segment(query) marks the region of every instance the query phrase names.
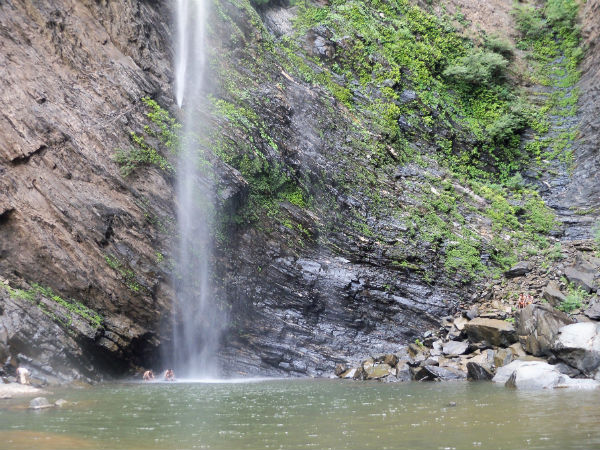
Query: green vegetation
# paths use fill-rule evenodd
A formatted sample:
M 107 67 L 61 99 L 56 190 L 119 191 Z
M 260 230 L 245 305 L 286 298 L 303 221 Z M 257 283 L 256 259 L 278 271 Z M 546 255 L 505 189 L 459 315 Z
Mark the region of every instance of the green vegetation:
M 41 296 L 56 303 L 65 308 L 72 314 L 79 316 L 96 329 L 102 326 L 103 319 L 101 315 L 87 307 L 80 302 L 72 299 L 65 299 L 54 293 L 51 288 L 42 286 L 34 283 L 30 289 L 26 290 L 11 287 L 7 284 L 0 285 L 5 288 L 11 297 L 26 300 L 38 306 L 42 312 L 63 326 L 68 327 L 72 325 L 72 316 L 63 317 L 48 309 L 48 306 L 41 302 L 39 298 Z
M 573 311 L 582 307 L 584 302 L 591 296 L 579 287 L 575 287 L 573 284 L 569 284 L 568 286 L 566 298 L 557 308 L 559 310 L 567 313 L 571 313 Z
M 121 167 L 121 173 L 124 177 L 128 176 L 141 166 L 148 165 L 155 166 L 171 176 L 175 171 L 174 167 L 164 155 L 165 151 L 156 147 L 164 147 L 168 152 L 175 153 L 179 145 L 178 132 L 182 126 L 153 100 L 147 97 L 141 99 L 146 108 L 146 116 L 151 124 L 145 125 L 142 135 L 131 131 L 130 135 L 132 146 L 128 149 L 116 149 L 114 159 Z M 147 140 L 152 138 L 156 142 L 156 146 L 151 145 Z
M 575 86 L 580 76 L 577 67 L 583 55 L 583 51 L 580 45 L 580 29 L 576 22 L 578 6 L 576 0 L 547 0 L 543 7 L 515 4 L 513 12 L 522 37 L 519 47 L 529 52 L 530 58 L 531 73 L 529 77 L 533 83 L 537 83 L 550 87 L 549 92 L 538 93 L 538 102 L 543 99 L 543 104 L 530 119 L 530 126 L 536 134 L 526 146 L 526 151 L 543 166 L 550 164 L 555 160 L 567 165 L 572 163 L 571 145 L 577 133 L 577 127 L 568 119 L 575 115 L 579 92 Z
M 567 127 L 555 133 L 549 115 L 559 110 L 563 118 L 574 112 L 577 95 L 571 84 L 577 79 L 578 31 L 573 25 L 574 0 L 548 0 L 543 7 L 515 5 L 515 16 L 523 36 L 517 47 L 526 50 L 527 61 L 535 67 L 531 82 L 554 82 L 559 90 L 542 105 L 516 87 L 516 80 L 529 74 L 516 73 L 514 46 L 503 38 L 482 34 L 478 43 L 461 35 L 453 25 L 455 19 L 467 26 L 464 17 L 438 17 L 406 0 L 332 0 L 326 5 L 299 2 L 294 34 L 275 39 L 261 29 L 259 41 L 250 41 L 237 27 L 236 18 L 229 16 L 226 5 L 216 1 L 217 14 L 232 29 L 230 46 L 239 49 L 227 56 L 216 54 L 212 63 L 223 82 L 222 90 L 212 102 L 217 125 L 208 145 L 217 157 L 239 170 L 249 183 L 248 202 L 232 220 L 238 226 L 254 225 L 265 230 L 301 230 L 282 205 L 284 201 L 316 212 L 323 221 L 319 242 L 335 251 L 345 252 L 327 237 L 340 232 L 377 245 L 398 237 L 400 250 L 394 253 L 388 264 L 401 270 L 419 271 L 425 279 L 435 279 L 441 269 L 461 283 L 507 268 L 523 254 L 537 254 L 547 248 L 546 236 L 556 224 L 551 211 L 521 176 L 534 159 L 541 164 L 550 158 L 569 162 L 569 146 L 576 132 Z M 285 112 L 272 111 L 280 91 L 285 98 L 293 83 L 313 86 L 322 116 L 310 114 L 316 122 L 303 124 L 319 153 L 328 159 L 329 169 L 320 173 L 300 173 L 297 155 L 288 155 L 287 142 L 291 137 L 281 132 Z M 331 44 L 332 54 L 315 55 L 300 45 L 316 32 Z M 408 163 L 419 166 L 423 173 L 445 173 L 420 180 L 394 176 L 398 168 Z M 254 25 L 261 21 L 244 0 L 234 1 Z M 408 229 L 393 237 L 383 224 L 391 219 Z M 421 258 L 425 247 L 438 258 L 433 266 Z M 562 72 L 544 77 L 551 62 L 558 64 Z M 345 142 L 329 140 L 344 126 Z M 478 220 L 483 217 L 492 234 L 482 234 Z M 535 138 L 523 143 L 522 132 L 532 128 Z M 228 56 L 237 63 L 228 67 Z
M 600 255 L 600 222 L 596 223 L 592 230 L 593 234 L 594 244 L 595 242 L 596 251 L 597 255 Z
M 248 201 L 232 220 L 237 223 L 255 223 L 263 215 L 274 219 L 288 228 L 293 227 L 280 207 L 280 203 L 286 201 L 300 208 L 307 208 L 311 198 L 298 181 L 295 173 L 267 155 L 278 151 L 278 146 L 257 114 L 249 108 L 235 105 L 225 100 L 212 98 L 213 113 L 217 119 L 221 121 L 221 127 L 211 137 L 213 152 L 224 162 L 238 169 L 249 185 Z M 246 140 L 238 139 L 241 132 Z
M 454 63 L 448 66 L 443 73 L 444 77 L 452 79 L 454 82 L 463 83 L 466 88 L 476 88 L 480 86 L 484 86 L 501 81 L 505 76 L 505 71 L 508 65 L 508 61 L 502 54 L 492 51 L 473 50 L 466 55 L 460 58 Z
M 122 278 L 124 283 L 129 289 L 135 293 L 139 293 L 142 289 L 142 286 L 138 283 L 136 279 L 136 275 L 134 271 L 123 263 L 117 258 L 107 253 L 104 257 L 106 262 L 109 267 L 119 273 Z M 158 255 L 157 257 L 157 263 L 158 261 Z

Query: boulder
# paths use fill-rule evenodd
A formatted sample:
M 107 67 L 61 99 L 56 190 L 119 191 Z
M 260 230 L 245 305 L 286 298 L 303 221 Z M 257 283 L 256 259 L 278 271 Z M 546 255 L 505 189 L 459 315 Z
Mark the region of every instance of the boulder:
M 465 313 L 463 314 L 465 315 L 467 319 L 471 320 L 479 316 L 479 309 L 477 305 L 476 305 L 471 308 Z
M 359 368 L 356 368 L 354 373 L 352 377 L 352 379 L 357 380 L 364 380 L 367 378 L 367 374 L 366 370 L 362 367 L 357 367 Z
M 562 374 L 552 366 L 544 362 L 535 362 L 524 362 L 513 370 L 505 384 L 508 387 L 523 389 L 550 389 L 563 382 L 566 376 Z
M 412 374 L 410 368 L 407 361 L 403 360 L 404 361 L 399 361 L 396 367 L 396 377 L 398 381 L 411 381 L 412 379 Z
M 352 368 L 341 374 L 340 377 L 346 379 L 354 379 L 354 376 L 357 370 L 356 368 Z
M 531 270 L 531 264 L 527 262 L 520 262 L 505 272 L 504 274 L 506 278 L 513 278 L 518 276 L 522 276 L 530 272 Z
M 467 375 L 459 369 L 451 367 L 445 366 L 444 367 L 438 366 L 429 365 L 422 367 L 426 370 L 433 375 L 434 379 L 442 381 L 457 380 L 462 380 L 466 379 Z
M 347 372 L 347 367 L 343 364 L 336 364 L 334 374 L 339 377 L 346 372 Z
M 554 365 L 554 366 L 559 372 L 568 376 L 572 378 L 579 376 L 582 372 L 577 369 L 572 367 L 562 362 L 560 362 Z
M 490 370 L 475 362 L 468 362 L 466 365 L 469 379 L 475 381 L 485 381 L 490 380 L 494 377 Z
M 549 302 L 548 303 L 554 307 L 559 306 L 566 299 L 565 295 L 561 292 L 559 287 L 557 283 L 551 280 L 546 287 L 542 291 L 542 297 Z
M 460 355 L 464 354 L 467 350 L 469 346 L 469 342 L 450 341 L 442 345 L 444 346 L 442 351 L 446 355 Z
M 484 318 L 478 317 L 468 322 L 465 326 L 466 333 L 472 342 L 480 342 L 488 346 L 499 346 L 506 347 L 517 341 L 517 335 L 514 326 L 509 322 L 501 320 Z
M 594 283 L 594 273 L 582 270 L 580 267 L 576 267 L 572 266 L 565 269 L 564 273 L 569 282 L 580 288 L 588 293 L 594 292 L 596 291 L 596 287 Z
M 466 379 L 466 374 L 458 369 L 450 367 L 442 367 L 434 365 L 426 365 L 416 369 L 413 376 L 416 381 L 438 381 L 461 380 Z
M 552 345 L 560 328 L 573 322 L 566 313 L 555 310 L 552 306 L 543 304 L 530 304 L 518 312 L 517 317 L 517 332 L 521 344 L 525 351 L 535 356 L 550 355 Z
M 477 317 L 478 313 L 478 311 L 473 317 L 469 317 L 469 319 L 468 319 L 464 317 L 459 317 L 454 320 L 454 325 L 458 331 L 463 331 L 466 324 L 469 320 L 470 319 Z M 469 311 L 468 310 L 467 315 L 469 315 L 473 309 L 478 310 L 476 306 Z
M 407 349 L 408 353 L 411 357 L 416 359 L 419 355 L 423 355 L 426 349 L 424 346 L 421 346 L 414 343 L 412 343 L 408 345 Z
M 395 367 L 398 363 L 399 359 L 397 355 L 393 354 L 386 354 L 384 359 L 383 362 L 383 363 L 388 365 L 392 367 Z
M 41 409 L 50 408 L 54 406 L 54 405 L 49 402 L 46 397 L 36 397 L 30 401 L 29 406 L 30 409 L 36 409 L 34 410 Z
M 497 367 L 501 367 L 511 363 L 515 359 L 515 355 L 510 349 L 506 348 L 500 348 L 495 352 L 494 359 L 494 365 Z
M 365 378 L 370 380 L 377 379 L 381 379 L 387 377 L 392 374 L 396 376 L 396 371 L 392 367 L 387 364 L 376 364 L 365 370 Z
M 442 341 L 438 339 L 432 343 L 432 348 L 430 351 L 430 355 L 433 356 L 440 356 L 442 353 L 443 343 Z
M 54 405 L 61 408 L 69 405 L 69 402 L 63 399 L 59 399 L 55 401 Z
M 560 329 L 557 337 L 552 346 L 552 352 L 559 359 L 576 368 L 582 372 L 587 376 L 593 376 L 597 371 L 600 365 L 600 324 L 593 322 L 583 322 L 565 326 Z
M 508 387 L 531 390 L 542 389 L 564 388 L 593 389 L 600 387 L 600 382 L 594 380 L 584 379 L 574 379 L 560 372 L 557 367 L 542 361 L 514 361 L 514 362 L 500 369 L 493 379 L 494 382 L 504 383 Z
M 589 305 L 585 310 L 584 313 L 588 318 L 595 320 L 600 320 L 600 297 L 596 296 L 590 300 Z

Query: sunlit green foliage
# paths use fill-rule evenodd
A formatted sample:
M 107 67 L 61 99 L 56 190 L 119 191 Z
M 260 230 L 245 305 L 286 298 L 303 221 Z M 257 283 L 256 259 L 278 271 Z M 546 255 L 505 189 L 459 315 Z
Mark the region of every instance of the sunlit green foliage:
M 58 295 L 50 288 L 33 283 L 31 288 L 26 290 L 23 289 L 13 288 L 6 284 L 0 285 L 6 289 L 11 297 L 26 300 L 37 305 L 46 315 L 64 326 L 68 327 L 72 325 L 72 318 L 59 316 L 50 310 L 39 298 L 41 296 L 58 304 L 65 308 L 70 312 L 80 317 L 90 324 L 93 328 L 101 328 L 103 319 L 101 315 L 84 305 L 80 302 L 72 299 L 65 299 Z

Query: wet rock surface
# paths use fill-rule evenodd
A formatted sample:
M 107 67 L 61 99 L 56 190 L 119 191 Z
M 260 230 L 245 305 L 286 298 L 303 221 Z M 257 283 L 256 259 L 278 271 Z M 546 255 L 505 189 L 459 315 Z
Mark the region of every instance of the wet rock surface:
M 111 353 L 111 373 L 122 373 L 137 364 L 156 361 L 161 312 L 170 307 L 172 293 L 163 271 L 156 266 L 156 251 L 166 252 L 168 237 L 147 221 L 149 217 L 173 217 L 171 182 L 154 169 L 125 184 L 112 157 L 115 149 L 130 147 L 130 132 L 142 129 L 145 119 L 140 97 L 169 91 L 170 77 L 169 38 L 163 17 L 170 16 L 166 4 L 154 2 L 40 1 L 10 1 L 0 3 L 0 60 L 3 87 L 0 91 L 0 251 L 0 275 L 14 287 L 28 289 L 33 282 L 51 288 L 65 298 L 74 298 L 108 319 L 124 315 L 137 325 L 134 337 L 121 339 L 118 332 L 97 339 L 94 331 L 73 323 L 74 336 L 54 329 L 51 319 L 23 303 L 3 298 L 4 313 L 0 321 L 10 328 L 9 353 L 25 355 L 49 373 L 84 379 L 98 379 L 106 367 L 93 362 Z M 126 277 L 106 263 L 109 256 L 118 261 Z
M 517 278 L 509 274 L 501 283 L 484 286 L 476 311 L 473 305 L 465 305 L 463 310 L 442 319 L 440 327 L 436 331 L 425 333 L 414 343 L 409 344 L 398 360 L 410 368 L 410 379 L 423 382 L 448 380 L 493 381 L 516 389 L 549 389 L 560 388 L 593 389 L 599 387 L 600 367 L 600 324 L 579 312 L 580 308 L 570 309 L 568 313 L 558 310 L 547 301 L 549 290 L 557 307 L 562 307 L 575 292 L 588 302 L 582 309 L 593 311 L 596 306 L 596 297 L 586 297 L 573 284 L 568 285 L 567 280 L 559 281 L 566 267 L 587 267 L 592 280 L 598 277 L 596 259 L 587 242 L 577 242 L 564 246 L 561 258 L 543 268 L 535 258 L 529 262 L 530 270 Z M 531 304 L 522 304 L 523 298 L 530 298 Z M 399 381 L 389 375 L 386 380 Z
M 5 68 L 0 93 L 0 228 L 0 274 L 15 288 L 29 289 L 34 282 L 87 305 L 102 316 L 101 326 L 95 328 L 60 308 L 49 298 L 27 300 L 4 297 L 0 317 L 0 358 L 8 371 L 25 362 L 46 378 L 95 380 L 104 372 L 116 375 L 158 363 L 159 348 L 169 346 L 171 304 L 174 296 L 170 280 L 174 229 L 173 179 L 150 166 L 125 181 L 112 157 L 115 149 L 131 146 L 130 133 L 143 129 L 145 119 L 140 97 L 151 96 L 168 108 L 172 107 L 168 4 L 164 2 L 44 0 L 0 3 L 0 65 Z M 510 278 L 489 286 L 483 292 L 461 279 L 448 279 L 435 251 L 406 236 L 408 225 L 392 217 L 379 221 L 366 210 L 364 197 L 338 194 L 336 186 L 326 185 L 335 201 L 345 207 L 334 229 L 325 229 L 326 211 L 309 212 L 284 201 L 281 207 L 312 237 L 297 244 L 299 232 L 278 224 L 270 229 L 236 227 L 226 248 L 218 249 L 215 263 L 218 281 L 214 296 L 227 302 L 232 323 L 222 352 L 227 373 L 242 374 L 338 375 L 355 379 L 405 380 L 421 372 L 426 379 L 464 378 L 471 366 L 471 378 L 485 377 L 498 366 L 524 356 L 513 345 L 518 334 L 511 322 L 517 305 L 512 293 L 529 292 L 540 302 L 543 288 L 552 306 L 561 306 L 568 292 L 563 276 L 590 292 L 598 286 L 597 266 L 590 271 L 573 258 L 578 246 L 592 244 L 574 240 L 549 275 L 540 269 L 543 257 L 523 262 L 506 273 Z M 256 104 L 256 112 L 284 147 L 281 158 L 307 180 L 332 180 L 341 167 L 336 164 L 348 141 L 365 139 L 348 125 L 353 122 L 344 106 L 329 103 L 329 94 L 314 86 L 294 79 L 276 64 L 268 85 L 254 86 L 251 95 L 270 98 L 269 108 Z M 592 118 L 598 115 L 598 96 L 582 94 L 583 140 L 571 185 L 567 179 L 554 206 L 561 209 L 567 239 L 588 238 L 600 192 L 594 179 L 598 169 L 597 130 Z M 443 168 L 433 167 L 427 173 L 416 163 L 399 166 L 383 185 L 401 201 L 409 201 L 405 181 L 425 184 L 428 176 L 443 177 Z M 220 29 L 223 48 L 263 39 L 249 15 L 227 3 L 234 13 L 236 34 Z M 247 181 L 229 167 L 221 167 L 220 200 L 234 210 L 246 199 Z M 316 27 L 304 44 L 317 59 L 333 59 L 340 45 L 326 28 Z M 291 34 L 293 11 L 278 1 L 276 7 L 259 12 L 275 37 Z M 528 352 L 544 355 L 556 327 L 544 331 L 536 323 L 523 334 Z M 592 46 L 581 83 L 584 93 L 597 91 L 598 49 Z M 367 238 L 348 225 L 359 211 L 383 238 Z M 599 31 L 591 19 L 598 8 L 598 1 L 587 1 L 584 28 L 588 42 L 594 43 Z M 401 115 L 399 127 L 423 149 L 437 148 L 415 136 L 428 134 Z M 402 104 L 420 101 L 415 92 L 404 88 L 398 98 Z M 480 207 L 485 201 L 462 186 L 455 186 Z M 49 319 L 44 310 L 68 321 L 68 327 Z M 421 339 L 410 355 L 402 349 L 417 338 Z M 598 315 L 591 302 L 585 311 L 592 320 Z M 370 354 L 389 355 L 365 365 Z M 575 214 L 570 205 L 585 209 L 590 214 Z M 410 264 L 398 266 L 399 255 Z M 422 270 L 435 277 L 425 281 Z M 336 370 L 338 363 L 351 369 Z

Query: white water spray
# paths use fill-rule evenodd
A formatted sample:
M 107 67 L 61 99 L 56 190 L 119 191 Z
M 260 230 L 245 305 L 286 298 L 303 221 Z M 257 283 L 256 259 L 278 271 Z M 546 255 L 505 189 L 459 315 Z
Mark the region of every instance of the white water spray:
M 181 138 L 177 171 L 178 243 L 177 262 L 175 282 L 177 298 L 174 311 L 173 338 L 173 352 L 171 356 L 177 376 L 187 378 L 219 377 L 216 357 L 225 320 L 213 296 L 211 285 L 212 225 L 214 218 L 214 192 L 211 175 L 211 169 L 200 147 L 198 137 L 202 132 L 198 112 L 203 102 L 203 82 L 205 67 L 205 40 L 206 0 L 176 0 L 175 19 L 176 30 L 175 55 L 175 91 L 177 104 L 183 108 L 183 130 Z

